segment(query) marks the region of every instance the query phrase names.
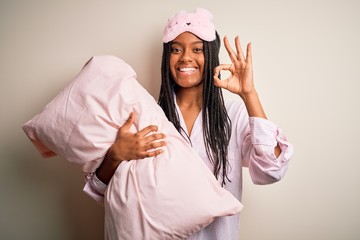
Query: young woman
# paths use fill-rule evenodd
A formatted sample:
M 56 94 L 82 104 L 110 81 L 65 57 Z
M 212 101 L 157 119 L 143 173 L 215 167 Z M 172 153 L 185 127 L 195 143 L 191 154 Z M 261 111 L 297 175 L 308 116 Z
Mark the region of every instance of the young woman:
M 204 9 L 198 9 L 193 13 L 180 12 L 167 23 L 163 39 L 162 79 L 159 103 L 168 118 L 204 161 L 224 187 L 240 200 L 242 195 L 242 167 L 248 167 L 252 179 L 255 184 L 269 184 L 280 180 L 285 174 L 292 151 L 292 147 L 281 132 L 277 125 L 267 119 L 254 85 L 252 63 L 251 44 L 248 44 L 245 57 L 242 51 L 239 38 L 235 38 L 236 53 L 230 46 L 228 39 L 224 37 L 224 44 L 232 62 L 231 64 L 219 64 L 220 39 L 211 20 L 211 13 Z M 116 141 L 110 148 L 101 166 L 97 169 L 96 174 L 91 174 L 85 187 L 85 191 L 99 201 L 102 201 L 106 185 L 110 180 L 118 165 L 123 161 L 155 156 L 162 153 L 161 147 L 166 144 L 165 135 L 157 132 L 157 126 L 149 126 L 136 133 L 130 132 L 130 128 L 136 116 L 132 113 L 126 123 L 119 129 Z M 217 239 L 238 239 L 239 225 L 239 214 L 232 216 L 219 218 L 189 238 L 206 240 Z M 235 101 L 224 100 L 222 94 L 222 88 L 238 95 L 239 99 Z M 225 80 L 220 80 L 220 71 L 230 71 L 230 77 Z M 157 133 L 149 135 L 152 131 Z

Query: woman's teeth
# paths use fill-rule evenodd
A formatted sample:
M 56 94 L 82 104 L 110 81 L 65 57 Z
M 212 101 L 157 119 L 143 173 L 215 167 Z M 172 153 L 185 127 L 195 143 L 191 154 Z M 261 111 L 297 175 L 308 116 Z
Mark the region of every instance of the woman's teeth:
M 197 69 L 193 68 L 180 68 L 179 70 L 182 72 L 187 72 L 194 71 Z

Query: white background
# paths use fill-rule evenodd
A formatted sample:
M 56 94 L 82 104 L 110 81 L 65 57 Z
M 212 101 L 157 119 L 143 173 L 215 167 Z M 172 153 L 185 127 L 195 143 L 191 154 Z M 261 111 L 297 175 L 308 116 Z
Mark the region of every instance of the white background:
M 256 186 L 252 184 L 245 168 L 244 192 L 240 239 L 254 240 L 347 239 L 359 239 L 360 195 L 360 159 L 359 155 L 360 91 L 360 2 L 354 0 L 306 1 L 277 0 L 271 1 L 175 1 L 65 0 L 47 1 L 43 0 L 0 0 L 0 112 L 0 239 L 54 240 L 103 239 L 103 209 L 82 192 L 84 178 L 79 169 L 60 158 L 42 159 L 21 130 L 21 126 L 38 112 L 78 73 L 85 62 L 93 55 L 111 54 L 123 58 L 137 71 L 139 81 L 157 99 L 160 82 L 161 40 L 164 25 L 169 17 L 181 9 L 191 11 L 198 7 L 204 7 L 213 12 L 215 25 L 221 36 L 227 35 L 231 40 L 238 34 L 243 44 L 252 41 L 256 85 L 268 117 L 282 127 L 295 147 L 295 153 L 286 176 L 281 182 L 267 186 Z M 224 64 L 229 61 L 226 52 L 222 47 L 221 59 Z

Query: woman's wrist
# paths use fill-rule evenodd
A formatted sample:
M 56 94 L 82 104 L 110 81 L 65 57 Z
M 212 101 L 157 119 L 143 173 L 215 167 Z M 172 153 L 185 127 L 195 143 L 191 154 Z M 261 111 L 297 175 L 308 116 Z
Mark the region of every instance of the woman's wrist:
M 243 94 L 240 95 L 240 96 L 243 100 L 247 109 L 249 116 L 250 117 L 254 117 L 267 118 L 265 113 L 264 111 L 258 95 L 255 89 L 253 91 Z
M 255 101 L 257 97 L 258 99 L 258 95 L 256 90 L 255 89 L 249 92 L 243 93 L 238 94 L 243 100 L 245 104 L 250 101 L 254 101 L 255 98 Z
M 115 158 L 111 148 L 110 148 L 106 155 L 105 155 L 104 159 L 99 167 L 96 171 L 96 174 L 99 180 L 101 180 L 103 183 L 108 184 L 110 181 L 116 170 L 118 166 L 122 161 L 123 160 L 118 160 Z

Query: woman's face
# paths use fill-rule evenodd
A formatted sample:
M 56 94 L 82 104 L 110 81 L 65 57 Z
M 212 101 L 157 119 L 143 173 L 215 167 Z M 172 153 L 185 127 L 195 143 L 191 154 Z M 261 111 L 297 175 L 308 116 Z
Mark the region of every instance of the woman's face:
M 177 85 L 183 88 L 189 88 L 199 86 L 201 87 L 204 73 L 204 65 L 205 57 L 204 59 L 203 41 L 199 38 L 193 34 L 188 32 L 184 32 L 176 37 L 172 42 L 171 46 L 170 63 L 170 69 L 171 75 Z

